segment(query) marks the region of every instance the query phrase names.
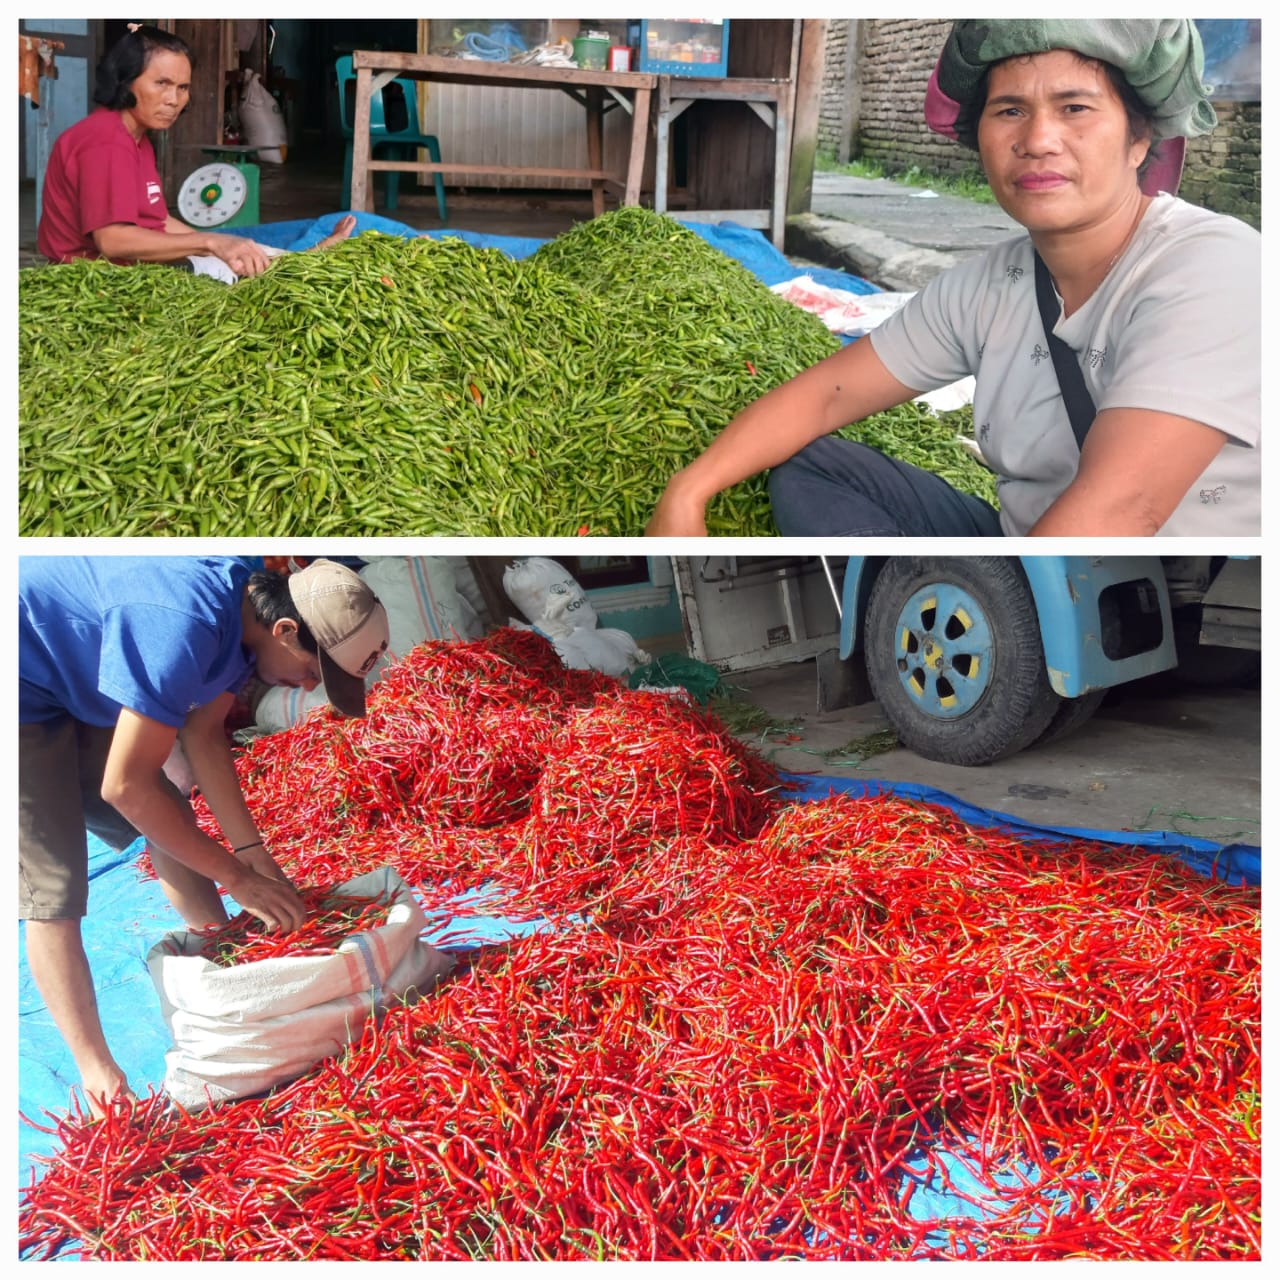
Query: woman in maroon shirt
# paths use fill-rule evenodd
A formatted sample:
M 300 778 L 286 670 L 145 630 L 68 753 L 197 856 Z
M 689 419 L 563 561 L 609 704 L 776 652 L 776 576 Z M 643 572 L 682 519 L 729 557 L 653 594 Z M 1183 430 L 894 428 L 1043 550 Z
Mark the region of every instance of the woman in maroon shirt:
M 262 273 L 270 262 L 265 249 L 247 237 L 191 229 L 167 211 L 148 130 L 168 130 L 189 101 L 193 57 L 182 39 L 152 26 L 132 25 L 130 31 L 109 50 L 96 69 L 95 111 L 59 136 L 53 147 L 44 186 L 37 247 L 52 262 L 61 263 L 80 257 L 105 257 L 117 262 L 191 263 L 195 270 L 228 280 Z M 320 248 L 349 236 L 355 219 L 345 219 Z

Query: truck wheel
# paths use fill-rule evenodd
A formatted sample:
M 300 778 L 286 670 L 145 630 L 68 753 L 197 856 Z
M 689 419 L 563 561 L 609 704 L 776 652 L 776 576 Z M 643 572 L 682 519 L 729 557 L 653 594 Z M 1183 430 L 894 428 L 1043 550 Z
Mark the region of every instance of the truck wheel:
M 964 765 L 987 764 L 1027 747 L 1047 729 L 1061 701 L 1048 683 L 1033 596 L 1019 565 L 1010 557 L 929 558 L 895 557 L 887 560 L 874 585 L 867 610 L 866 663 L 869 680 L 878 703 L 906 746 L 927 759 Z
M 1073 732 L 1091 718 L 1104 699 L 1108 690 L 1103 688 L 1072 698 L 1060 698 L 1058 706 L 1049 724 L 1032 745 L 1037 748 L 1059 739 Z

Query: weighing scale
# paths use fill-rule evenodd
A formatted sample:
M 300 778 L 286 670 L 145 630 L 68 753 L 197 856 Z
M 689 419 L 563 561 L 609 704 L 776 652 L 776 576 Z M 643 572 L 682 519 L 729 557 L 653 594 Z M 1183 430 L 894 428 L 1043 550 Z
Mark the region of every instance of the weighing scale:
M 188 225 L 197 228 L 252 226 L 260 223 L 259 166 L 249 159 L 261 149 L 255 146 L 224 145 L 200 147 L 201 151 L 214 157 L 213 162 L 200 166 L 183 181 L 177 197 L 177 215 Z

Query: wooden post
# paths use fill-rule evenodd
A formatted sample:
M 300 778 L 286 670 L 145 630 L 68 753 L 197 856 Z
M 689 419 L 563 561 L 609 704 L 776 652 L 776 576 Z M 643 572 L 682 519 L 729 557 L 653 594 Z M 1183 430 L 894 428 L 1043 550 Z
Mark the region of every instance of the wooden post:
M 585 88 L 587 124 L 588 168 L 598 171 L 603 168 L 603 90 L 598 86 L 590 85 Z M 592 217 L 599 217 L 604 211 L 604 182 L 597 178 L 591 178 Z
M 846 55 L 843 84 L 844 104 L 837 153 L 838 163 L 847 164 L 857 154 L 861 109 L 861 90 L 860 57 L 865 37 L 866 19 L 847 19 Z
M 801 36 L 790 158 L 790 182 L 787 214 L 807 212 L 811 206 L 814 165 L 818 140 L 827 25 L 827 19 L 805 19 Z
M 351 210 L 358 212 L 373 212 L 373 181 L 368 166 L 371 154 L 370 128 L 372 81 L 372 72 L 370 68 L 362 67 L 356 70 L 356 98 L 353 124 L 351 190 Z
M 515 616 L 526 622 L 532 621 L 507 596 L 503 583 L 505 571 L 513 562 L 512 558 L 496 556 L 468 556 L 467 561 L 485 605 L 492 628 L 506 626 L 509 617 Z
M 644 170 L 649 124 L 651 91 L 647 89 L 636 89 L 632 105 L 632 127 L 623 203 L 625 207 L 639 206 L 640 201 L 640 190 Z
M 663 75 L 658 77 L 658 96 L 655 117 L 655 151 L 654 210 L 660 213 L 666 212 L 667 206 L 669 157 L 670 106 L 671 100 L 669 76 Z

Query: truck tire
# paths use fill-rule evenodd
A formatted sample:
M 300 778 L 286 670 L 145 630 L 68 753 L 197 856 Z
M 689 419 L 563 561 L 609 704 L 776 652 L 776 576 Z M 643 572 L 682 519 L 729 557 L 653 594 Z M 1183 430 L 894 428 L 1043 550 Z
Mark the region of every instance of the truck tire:
M 1103 689 L 1089 692 L 1075 698 L 1060 698 L 1058 706 L 1049 724 L 1031 746 L 1037 748 L 1057 740 L 1073 732 L 1090 719 L 1101 704 L 1109 690 Z
M 962 765 L 988 764 L 1023 749 L 1045 733 L 1062 701 L 1049 685 L 1032 594 L 1020 567 L 1012 557 L 919 558 L 893 557 L 886 561 L 873 587 L 868 605 L 865 656 L 868 678 L 882 710 L 906 746 L 927 759 Z

